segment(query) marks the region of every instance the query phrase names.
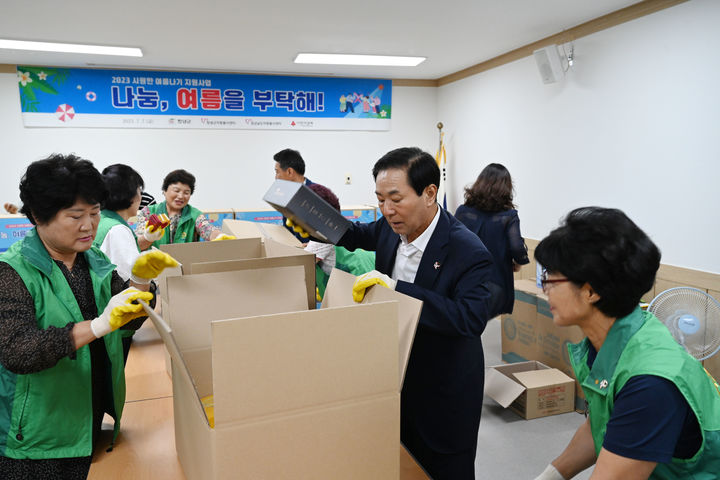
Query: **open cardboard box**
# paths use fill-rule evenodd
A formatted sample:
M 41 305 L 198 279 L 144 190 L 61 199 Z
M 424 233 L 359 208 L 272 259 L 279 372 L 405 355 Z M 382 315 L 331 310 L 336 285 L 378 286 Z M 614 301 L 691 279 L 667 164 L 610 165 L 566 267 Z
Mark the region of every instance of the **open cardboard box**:
M 170 301 L 166 305 L 173 319 L 172 328 L 150 308 L 146 310 L 173 356 L 173 392 L 176 444 L 179 459 L 188 480 L 245 478 L 260 479 L 397 479 L 399 475 L 399 395 L 405 361 L 423 303 L 382 287 L 371 288 L 362 304 L 353 303 L 348 287 L 355 277 L 337 270 L 330 277 L 323 309 L 307 310 L 305 291 L 306 276 L 302 266 L 287 266 L 169 277 Z M 213 394 L 215 427 L 211 429 L 199 398 Z
M 559 370 L 549 367 L 538 361 L 528 361 L 495 366 L 486 368 L 485 389 L 485 394 L 496 401 L 505 408 L 509 408 L 526 419 L 530 419 L 574 411 L 575 380 L 569 377 Z
M 574 375 L 567 348 L 569 343 L 577 343 L 584 338 L 584 334 L 578 326 L 559 327 L 554 324 L 546 296 L 533 280 L 515 280 L 515 299 L 513 313 L 503 316 L 501 334 L 502 360 L 510 363 L 531 360 L 536 360 L 550 367 L 558 369 L 573 379 Z M 576 411 L 585 409 L 583 392 L 579 384 L 576 384 Z
M 315 281 L 315 256 L 299 248 L 288 246 L 269 237 L 263 238 L 257 237 L 211 242 L 199 242 L 161 245 L 160 249 L 168 253 L 180 263 L 179 267 L 166 269 L 159 278 L 160 289 L 165 300 L 170 303 L 171 292 L 167 285 L 167 280 L 175 276 L 246 269 L 299 265 L 304 267 L 308 281 L 302 280 L 306 290 L 307 308 L 313 308 L 316 304 Z M 225 300 L 233 299 L 232 295 Z
M 268 223 L 255 222 L 243 220 L 224 220 L 222 226 L 222 231 L 227 234 L 235 236 L 237 238 L 270 238 L 280 243 L 294 247 L 302 248 L 303 244 L 291 233 L 284 226 L 276 224 Z

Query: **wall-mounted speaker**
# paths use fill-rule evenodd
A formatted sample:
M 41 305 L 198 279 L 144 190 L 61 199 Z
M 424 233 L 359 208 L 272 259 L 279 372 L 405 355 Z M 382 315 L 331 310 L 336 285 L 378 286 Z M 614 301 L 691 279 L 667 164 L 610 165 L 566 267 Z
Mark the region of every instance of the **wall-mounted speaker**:
M 555 83 L 563 77 L 564 73 L 561 61 L 561 57 L 559 53 L 557 45 L 554 44 L 534 51 L 534 55 L 542 81 L 546 84 Z

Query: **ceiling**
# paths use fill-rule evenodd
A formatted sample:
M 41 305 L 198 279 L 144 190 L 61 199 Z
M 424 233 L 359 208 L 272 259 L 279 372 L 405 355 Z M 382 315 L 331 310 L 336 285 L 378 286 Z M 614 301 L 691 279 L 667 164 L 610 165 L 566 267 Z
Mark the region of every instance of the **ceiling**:
M 638 2 L 634 0 L 412 0 L 370 0 L 355 2 L 333 0 L 275 1 L 211 0 L 204 2 L 185 0 L 127 0 L 109 3 L 92 0 L 36 0 L 32 1 L 4 1 L 0 13 L 0 38 L 139 47 L 145 52 L 142 58 L 0 50 L 0 64 L 115 67 L 119 68 L 189 70 L 414 79 L 436 79 L 490 59 L 501 54 Z M 323 53 L 348 53 L 423 56 L 428 59 L 417 67 L 374 67 L 307 65 L 294 64 L 293 59 L 298 52 Z

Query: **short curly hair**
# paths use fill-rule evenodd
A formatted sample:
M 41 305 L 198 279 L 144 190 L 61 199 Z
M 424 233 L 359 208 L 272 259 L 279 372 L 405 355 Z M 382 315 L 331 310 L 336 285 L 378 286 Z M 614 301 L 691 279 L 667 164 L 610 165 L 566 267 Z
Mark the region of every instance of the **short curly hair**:
M 583 207 L 571 211 L 560 225 L 538 244 L 535 250 L 535 258 L 547 271 L 564 275 L 579 287 L 587 283 L 600 295 L 600 300 L 593 304 L 604 314 L 613 318 L 621 318 L 631 313 L 638 304 L 642 295 L 651 289 L 660 263 L 660 250 L 644 232 L 620 210 L 600 207 Z
M 328 188 L 322 185 L 315 183 L 306 186 L 314 192 L 334 208 L 338 211 L 342 210 L 341 209 L 338 197 Z
M 191 194 L 194 193 L 195 183 L 196 180 L 194 175 L 183 169 L 177 169 L 167 174 L 163 181 L 162 187 L 162 191 L 165 192 L 170 185 L 177 183 L 181 183 L 189 186 L 190 188 Z
M 54 218 L 60 210 L 71 207 L 80 199 L 90 204 L 101 204 L 106 200 L 107 192 L 102 176 L 92 163 L 73 154 L 66 155 L 58 154 L 53 154 L 45 159 L 36 161 L 30 164 L 20 182 L 20 198 L 23 204 L 20 210 L 34 225 L 47 223 Z

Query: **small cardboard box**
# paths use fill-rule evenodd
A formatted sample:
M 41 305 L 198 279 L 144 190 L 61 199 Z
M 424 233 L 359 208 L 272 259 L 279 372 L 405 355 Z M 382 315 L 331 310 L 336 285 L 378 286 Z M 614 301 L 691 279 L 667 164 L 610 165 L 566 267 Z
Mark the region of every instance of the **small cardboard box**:
M 557 369 L 551 368 L 538 361 L 530 361 L 487 367 L 485 383 L 485 394 L 496 401 L 502 406 L 511 409 L 526 419 L 531 419 L 551 415 L 570 412 L 574 410 L 575 381 Z
M 554 324 L 546 295 L 535 284 L 534 280 L 515 280 L 515 302 L 512 314 L 506 315 L 502 318 L 501 340 L 503 361 L 511 363 L 534 360 L 558 369 L 574 379 L 574 373 L 571 366 L 567 347 L 569 343 L 577 343 L 585 337 L 582 331 L 578 326 L 559 327 Z M 576 409 L 581 410 L 585 408 L 582 388 L 576 384 Z
M 287 229 L 283 226 L 277 224 L 256 222 L 243 220 L 233 220 L 225 219 L 222 225 L 222 231 L 227 234 L 232 235 L 239 239 L 242 238 L 261 238 L 263 239 L 270 238 L 282 244 L 299 248 L 303 248 L 303 244 Z
M 408 339 L 399 339 L 399 318 L 414 318 L 412 336 L 420 313 L 421 301 L 403 302 L 403 294 L 373 286 L 362 304 L 346 303 L 344 271 L 332 273 L 326 296 L 333 306 L 311 311 L 306 309 L 304 270 L 300 265 L 173 277 L 168 279 L 171 300 L 167 306 L 173 319 L 172 329 L 151 309 L 145 308 L 172 355 L 176 447 L 187 480 L 251 478 L 264 479 L 397 479 L 399 475 L 399 351 Z M 200 398 L 213 394 L 215 427 L 210 428 Z M 372 294 L 390 293 L 395 300 L 373 302 Z M 230 294 L 233 301 L 218 301 Z M 410 304 L 414 312 L 402 312 Z
M 335 244 L 339 241 L 349 227 L 350 223 L 343 215 L 325 201 L 309 188 L 301 183 L 282 180 L 276 180 L 265 194 L 263 199 L 286 217 L 290 219 L 315 238 Z

